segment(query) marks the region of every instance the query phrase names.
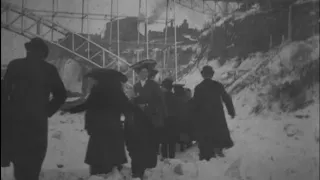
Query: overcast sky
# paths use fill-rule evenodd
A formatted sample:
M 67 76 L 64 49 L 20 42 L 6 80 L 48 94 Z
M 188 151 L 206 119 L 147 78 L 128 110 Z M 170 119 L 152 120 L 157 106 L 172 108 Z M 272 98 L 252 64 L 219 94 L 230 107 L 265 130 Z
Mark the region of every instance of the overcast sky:
M 26 40 L 22 37 L 20 37 L 12 33 L 6 31 L 2 31 L 1 36 L 1 48 L 2 52 L 8 52 L 6 53 L 1 53 L 1 57 L 2 63 L 7 61 L 10 59 L 24 56 L 24 51 L 23 44 Z M 190 27 L 194 27 L 201 28 L 206 18 L 203 14 L 182 7 L 177 4 L 176 13 L 176 20 L 177 24 L 181 24 L 184 19 L 187 19 Z M 101 13 L 110 14 L 111 4 L 111 0 L 85 0 L 85 12 L 87 12 L 87 4 L 89 4 L 88 9 L 89 13 Z M 77 12 L 81 13 L 82 7 L 82 0 L 55 0 L 55 7 L 56 11 L 60 11 Z M 138 4 L 139 0 L 119 0 L 119 14 L 127 16 L 138 16 Z M 52 0 L 24 0 L 27 8 L 43 10 L 52 10 Z M 75 31 L 80 32 L 81 26 L 80 20 L 70 19 L 60 19 L 55 19 L 61 24 Z M 103 32 L 106 21 L 101 21 L 89 20 L 89 32 L 94 34 Z M 165 4 L 166 0 L 148 0 L 148 14 L 151 15 L 157 5 L 158 8 L 160 4 Z M 152 24 L 154 25 L 149 25 L 149 29 L 156 30 L 161 30 L 164 28 L 164 24 Z M 113 12 L 116 16 L 117 6 L 117 0 L 114 0 L 113 7 Z M 6 0 L 12 3 L 21 5 L 22 0 Z M 161 14 L 160 20 L 165 18 L 165 12 L 163 8 L 163 13 L 159 13 Z M 145 0 L 142 0 L 143 5 L 142 11 L 145 12 Z M 87 26 L 85 23 L 84 30 L 87 31 Z M 162 9 L 157 12 L 162 12 Z

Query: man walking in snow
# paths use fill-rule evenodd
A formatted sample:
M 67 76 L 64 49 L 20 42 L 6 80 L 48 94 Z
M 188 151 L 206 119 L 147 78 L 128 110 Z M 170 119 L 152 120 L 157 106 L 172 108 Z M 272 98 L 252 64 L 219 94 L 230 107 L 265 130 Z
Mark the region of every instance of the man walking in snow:
M 14 175 L 16 180 L 38 180 L 42 164 L 46 155 L 47 147 L 48 125 L 48 117 L 51 117 L 60 107 L 65 102 L 66 96 L 66 90 L 56 68 L 45 61 L 49 53 L 49 49 L 45 42 L 39 38 L 35 38 L 25 44 L 27 54 L 26 58 L 19 59 L 11 61 L 8 66 L 7 71 L 4 77 L 4 96 L 5 100 L 4 104 L 7 108 L 6 123 L 6 128 L 9 129 L 5 138 L 9 139 L 5 145 L 10 148 L 10 152 L 1 155 L 8 157 L 13 164 L 14 168 Z M 49 97 L 52 93 L 52 98 Z
M 230 148 L 233 146 L 233 142 L 231 139 L 225 116 L 224 114 L 223 103 L 226 105 L 229 115 L 234 119 L 235 112 L 231 97 L 227 93 L 224 88 L 222 84 L 216 81 L 212 80 L 214 72 L 211 66 L 204 66 L 201 72 L 201 74 L 204 79 L 201 83 L 196 86 L 192 103 L 193 103 L 193 107 L 194 117 L 197 117 L 194 121 L 195 133 L 199 148 L 200 152 L 200 160 L 209 160 L 217 155 L 219 156 L 223 156 L 222 150 L 225 148 Z

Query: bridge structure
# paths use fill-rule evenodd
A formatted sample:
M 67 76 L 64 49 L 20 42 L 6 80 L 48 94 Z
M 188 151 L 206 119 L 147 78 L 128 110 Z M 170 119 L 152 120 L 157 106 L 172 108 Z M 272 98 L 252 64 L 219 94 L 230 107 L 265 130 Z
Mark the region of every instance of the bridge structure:
M 113 14 L 113 0 L 111 0 L 111 14 L 101 14 L 84 12 L 84 0 L 82 0 L 82 13 L 68 12 L 62 12 L 55 8 L 55 4 L 57 0 L 52 0 L 52 11 L 37 9 L 32 9 L 25 7 L 26 0 L 22 0 L 21 4 L 15 4 L 8 0 L 1 0 L 1 28 L 20 35 L 30 39 L 35 37 L 39 37 L 45 40 L 50 44 L 63 50 L 71 54 L 72 59 L 92 67 L 105 68 L 116 68 L 125 74 L 133 73 L 132 77 L 128 83 L 129 87 L 134 84 L 134 72 L 129 68 L 132 62 L 130 62 L 120 56 L 119 47 L 119 19 L 128 16 L 120 15 L 118 9 L 116 15 Z M 90 37 L 89 33 L 85 34 L 73 31 L 69 28 L 62 25 L 55 18 L 72 18 L 81 19 L 82 21 L 81 31 L 83 31 L 83 21 L 88 20 L 118 21 L 117 26 L 117 42 L 110 42 L 110 44 L 114 43 L 118 44 L 117 52 L 114 52 L 109 48 L 97 43 Z M 212 8 L 206 0 L 167 0 L 167 12 L 169 7 L 173 7 L 174 15 L 172 19 L 175 23 L 175 12 L 176 4 L 204 14 L 213 14 L 217 12 Z M 174 44 L 168 45 L 175 47 L 175 68 L 176 80 L 177 78 L 178 71 L 177 52 L 177 44 L 176 39 L 177 33 L 175 28 L 175 38 Z M 170 20 L 168 17 L 168 13 L 166 13 L 166 18 L 164 23 L 166 27 Z M 146 36 L 147 40 L 146 43 L 148 49 L 148 30 Z M 146 28 L 148 24 L 148 18 L 145 18 Z M 202 8 L 202 11 L 198 10 Z M 165 40 L 168 37 L 164 37 Z

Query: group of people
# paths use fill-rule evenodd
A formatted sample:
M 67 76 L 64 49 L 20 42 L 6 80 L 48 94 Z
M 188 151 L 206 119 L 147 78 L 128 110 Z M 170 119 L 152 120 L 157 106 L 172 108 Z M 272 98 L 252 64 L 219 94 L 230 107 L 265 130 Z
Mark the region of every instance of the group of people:
M 200 160 L 209 160 L 214 157 L 223 156 L 223 149 L 231 148 L 233 144 L 227 125 L 223 107 L 223 102 L 226 106 L 229 114 L 233 119 L 235 112 L 231 98 L 224 89 L 223 85 L 212 79 L 214 72 L 210 66 L 203 67 L 201 73 L 204 80 L 195 88 L 193 98 L 190 89 L 183 88 L 183 85 L 174 84 L 172 79 L 164 79 L 160 85 L 153 79 L 157 72 L 154 68 L 147 63 L 133 68 L 139 77 L 139 81 L 133 86 L 134 96 L 129 98 L 124 92 L 123 86 L 128 79 L 125 75 L 115 70 L 97 69 L 92 71 L 85 76 L 93 82 L 88 96 L 84 102 L 76 106 L 61 108 L 67 97 L 65 88 L 56 68 L 45 61 L 50 51 L 44 41 L 36 37 L 25 45 L 27 52 L 26 58 L 11 61 L 1 85 L 2 94 L 1 107 L 1 167 L 7 167 L 12 163 L 14 167 L 14 175 L 17 180 L 23 180 L 27 179 L 34 180 L 39 179 L 42 164 L 47 151 L 48 119 L 60 109 L 63 113 L 76 113 L 85 112 L 85 129 L 90 137 L 84 162 L 90 166 L 90 175 L 95 176 L 111 173 L 115 171 L 121 171 L 123 164 L 127 163 L 126 150 L 128 150 L 131 161 L 132 179 L 143 179 L 146 170 L 156 167 L 159 154 L 161 160 L 175 157 L 177 142 L 182 149 L 190 147 L 193 140 L 198 143 Z M 121 116 L 125 117 L 124 126 L 121 121 Z

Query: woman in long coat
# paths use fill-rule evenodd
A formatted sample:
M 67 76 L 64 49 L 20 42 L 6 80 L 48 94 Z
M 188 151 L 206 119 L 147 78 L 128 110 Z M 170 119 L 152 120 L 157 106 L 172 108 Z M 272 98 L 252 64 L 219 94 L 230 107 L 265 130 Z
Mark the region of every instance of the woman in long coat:
M 108 174 L 116 167 L 121 167 L 121 165 L 127 162 L 125 153 L 124 136 L 123 128 L 121 126 L 121 119 L 120 121 L 121 114 L 126 114 L 132 109 L 129 101 L 122 89 L 122 84 L 128 79 L 123 75 L 116 75 L 120 72 L 113 72 L 113 70 L 108 70 L 112 73 L 95 73 L 100 76 L 89 75 L 87 76 L 94 78 L 95 82 L 87 99 L 84 103 L 65 111 L 72 113 L 76 113 L 86 111 L 85 118 L 85 129 L 88 133 L 90 137 L 88 144 L 85 160 L 86 164 L 90 165 L 90 175 Z
M 143 64 L 131 67 L 139 74 L 139 81 L 134 86 L 134 92 L 135 96 L 132 100 L 136 107 L 134 109 L 133 118 L 132 116 L 133 121 L 125 121 L 128 122 L 134 122 L 126 126 L 126 134 L 127 146 L 132 162 L 131 161 L 132 169 L 132 178 L 142 178 L 146 169 L 156 167 L 157 163 L 157 154 L 159 150 L 160 136 L 160 129 L 163 128 L 163 118 L 166 117 L 167 112 L 165 106 L 163 95 L 160 87 L 154 80 L 150 79 L 150 75 L 154 69 L 149 67 L 148 64 Z

